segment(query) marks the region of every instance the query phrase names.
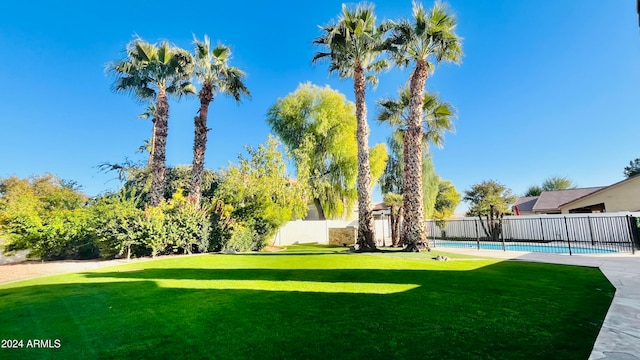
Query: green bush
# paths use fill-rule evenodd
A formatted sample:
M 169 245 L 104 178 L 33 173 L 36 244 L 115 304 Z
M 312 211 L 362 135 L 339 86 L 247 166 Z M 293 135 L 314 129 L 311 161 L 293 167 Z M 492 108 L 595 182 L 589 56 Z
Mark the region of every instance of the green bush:
M 264 249 L 266 240 L 275 234 L 280 226 L 295 217 L 300 218 L 306 214 L 308 194 L 305 185 L 290 180 L 286 171 L 286 166 L 282 154 L 278 149 L 278 141 L 270 136 L 266 143 L 256 149 L 247 147 L 250 158 L 239 157 L 240 165 L 232 165 L 221 174 L 221 181 L 216 190 L 212 205 L 212 245 L 215 250 L 232 250 L 243 251 Z
M 99 251 L 94 238 L 88 228 L 87 224 L 91 217 L 85 206 L 87 200 L 86 196 L 78 191 L 73 182 L 64 181 L 53 175 L 47 174 L 24 179 L 13 177 L 0 179 L 0 232 L 6 233 L 7 243 L 5 250 L 9 252 L 24 249 L 30 249 L 30 256 L 45 259 L 84 259 L 95 258 L 99 256 Z
M 231 235 L 227 242 L 223 245 L 222 250 L 225 251 L 236 251 L 240 252 L 253 251 L 260 251 L 264 246 L 263 241 L 263 237 L 258 234 L 253 228 L 252 226 L 245 226 L 237 223 L 233 228 Z
M 207 252 L 209 245 L 209 238 L 210 224 L 207 211 L 199 208 L 196 205 L 189 202 L 182 196 L 181 191 L 178 191 L 169 202 L 164 204 L 163 209 L 165 216 L 164 222 L 167 244 L 173 253 L 180 252 L 190 254 L 193 252 Z
M 92 220 L 91 228 L 95 237 L 100 250 L 100 256 L 104 258 L 110 258 L 121 257 L 125 254 L 128 259 L 132 256 L 137 257 L 148 255 L 149 251 L 141 236 L 140 225 L 141 220 L 144 216 L 144 212 L 136 207 L 137 201 L 135 197 L 129 197 L 123 192 L 112 196 L 106 196 L 98 200 L 91 206 Z
M 71 210 L 60 210 L 43 219 L 36 215 L 20 214 L 10 220 L 8 227 L 10 236 L 10 243 L 6 246 L 7 251 L 30 249 L 30 257 L 36 257 L 46 260 L 75 259 L 91 259 L 99 257 L 99 250 L 94 238 L 86 225 L 89 221 L 90 216 L 86 208 Z

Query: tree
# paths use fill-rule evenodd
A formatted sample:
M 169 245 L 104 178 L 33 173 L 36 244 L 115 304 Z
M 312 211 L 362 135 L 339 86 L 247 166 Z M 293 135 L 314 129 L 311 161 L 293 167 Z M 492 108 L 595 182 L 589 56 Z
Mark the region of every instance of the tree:
M 526 196 L 538 196 L 544 191 L 552 191 L 570 189 L 576 188 L 576 186 L 570 178 L 564 177 L 555 176 L 545 179 L 541 186 L 534 185 L 530 186 L 525 195 Z
M 229 66 L 228 62 L 231 57 L 231 51 L 229 47 L 220 44 L 211 50 L 210 39 L 205 35 L 203 42 L 195 39 L 196 78 L 202 85 L 198 95 L 200 102 L 200 108 L 198 114 L 194 119 L 195 129 L 194 140 L 191 189 L 190 194 L 192 200 L 196 205 L 200 206 L 203 177 L 204 173 L 204 162 L 208 132 L 207 123 L 209 105 L 219 93 L 233 97 L 236 102 L 240 102 L 242 96 L 251 96 L 243 81 L 245 76 L 244 72 L 238 68 Z
M 628 178 L 629 178 L 638 174 L 640 174 L 640 158 L 637 158 L 632 161 L 629 162 L 629 166 L 625 167 L 624 170 L 624 176 Z
M 471 204 L 466 216 L 478 216 L 485 234 L 493 240 L 497 241 L 502 229 L 502 217 L 509 212 L 510 205 L 515 202 L 516 198 L 512 193 L 510 189 L 494 180 L 491 180 L 472 185 L 471 189 L 465 191 L 464 200 Z M 486 227 L 482 218 L 483 214 L 486 218 Z
M 392 247 L 400 246 L 400 224 L 402 220 L 403 202 L 402 196 L 403 195 L 391 192 L 388 192 L 383 195 L 383 200 L 390 209 L 390 214 Z
M 378 60 L 381 51 L 386 28 L 382 26 L 377 28 L 373 5 L 361 4 L 350 10 L 343 4 L 342 13 L 337 22 L 321 27 L 323 34 L 312 42 L 323 47 L 328 51 L 315 53 L 312 63 L 322 59 L 330 60 L 329 73 L 336 72 L 340 78 L 353 78 L 356 104 L 358 159 L 357 189 L 358 193 L 358 238 L 357 243 L 361 250 L 372 250 L 376 248 L 373 223 L 371 186 L 372 182 L 369 158 L 367 112 L 365 97 L 366 82 L 377 85 L 377 79 L 373 74 L 386 68 L 388 63 L 384 60 Z
M 413 7 L 413 21 L 403 20 L 393 26 L 392 33 L 387 42 L 387 49 L 396 66 L 406 67 L 413 63 L 414 67 L 409 78 L 409 107 L 407 119 L 407 127 L 404 140 L 405 156 L 404 202 L 405 210 L 404 236 L 406 237 L 406 251 L 419 251 L 418 243 L 426 241 L 423 213 L 421 167 L 422 153 L 424 90 L 429 73 L 434 71 L 436 65 L 443 61 L 458 63 L 462 57 L 461 40 L 455 33 L 456 19 L 448 13 L 446 7 L 440 3 L 436 3 L 427 14 L 422 5 L 414 2 Z
M 237 251 L 260 250 L 266 245 L 266 241 L 273 236 L 281 225 L 293 218 L 300 218 L 306 214 L 307 206 L 307 196 L 306 189 L 302 184 L 292 181 L 287 174 L 286 167 L 282 154 L 278 149 L 278 140 L 270 136 L 266 143 L 255 148 L 247 147 L 249 158 L 239 157 L 240 165 L 231 165 L 224 171 L 223 179 L 214 194 L 214 209 L 217 219 L 226 223 L 212 224 L 218 237 L 213 240 L 217 249 L 233 250 Z M 228 229 L 230 234 L 220 233 L 221 228 Z
M 451 217 L 459 204 L 461 199 L 461 194 L 456 189 L 450 180 L 440 180 L 438 187 L 438 190 L 435 202 L 433 217 L 435 219 L 438 226 L 443 229 L 446 225 L 447 220 Z
M 531 185 L 533 186 L 530 186 L 524 196 L 527 197 L 529 197 L 540 196 L 543 191 L 544 191 L 541 186 L 535 185 Z
M 427 147 L 432 144 L 441 149 L 444 144 L 444 134 L 447 132 L 455 132 L 453 120 L 456 116 L 454 107 L 449 103 L 441 101 L 437 94 L 430 93 L 425 91 L 423 95 L 422 108 L 422 118 L 420 125 L 422 128 L 422 143 L 423 147 Z M 408 127 L 409 121 L 410 93 L 407 87 L 399 90 L 399 94 L 398 98 L 389 98 L 381 100 L 377 102 L 379 109 L 377 120 L 383 123 L 386 123 L 400 131 L 403 140 Z
M 70 182 L 62 180 L 56 176 L 48 174 L 22 179 L 14 176 L 0 179 L 0 233 L 7 235 L 7 251 L 30 249 L 29 257 L 34 256 L 44 259 L 59 259 L 70 258 L 81 259 L 94 258 L 98 256 L 97 246 L 86 230 L 86 225 L 88 221 L 88 214 L 85 207 L 88 199 L 73 186 L 69 186 Z
M 343 94 L 328 87 L 321 87 L 307 83 L 299 85 L 295 92 L 277 100 L 268 111 L 267 120 L 273 130 L 282 140 L 287 147 L 289 154 L 293 156 L 298 174 L 298 180 L 303 181 L 310 190 L 313 203 L 321 219 L 343 217 L 351 212 L 351 206 L 358 196 L 355 189 L 357 172 L 357 142 L 354 136 L 356 129 L 355 104 L 346 100 Z M 382 171 L 374 171 L 375 165 L 384 167 L 384 161 L 387 155 L 383 144 L 379 144 L 370 151 L 370 158 L 373 178 L 377 179 Z
M 113 85 L 113 91 L 130 93 L 137 99 L 141 101 L 152 99 L 156 105 L 155 118 L 155 134 L 150 195 L 150 206 L 157 206 L 162 198 L 164 191 L 164 186 L 166 151 L 166 143 L 168 128 L 169 109 L 168 96 L 170 95 L 179 97 L 188 94 L 195 94 L 195 89 L 190 80 L 193 75 L 195 66 L 193 58 L 189 52 L 171 45 L 165 41 L 155 44 L 148 43 L 138 37 L 131 41 L 126 48 L 126 58 L 110 65 L 109 69 L 116 79 Z
M 404 185 L 404 174 L 403 170 L 404 166 L 404 160 L 402 144 L 403 142 L 403 132 L 397 128 L 387 140 L 387 145 L 390 150 L 389 155 L 384 172 L 380 178 L 379 183 L 383 194 L 390 193 L 403 194 Z M 431 155 L 427 147 L 423 147 L 422 172 L 423 208 L 424 214 L 424 218 L 430 218 L 433 212 L 438 186 L 440 179 L 434 168 Z
M 429 148 L 430 143 L 441 149 L 444 143 L 444 132 L 454 132 L 454 127 L 452 119 L 455 115 L 454 108 L 448 103 L 440 101 L 437 95 L 425 92 L 423 98 L 422 117 L 421 126 L 423 126 L 422 137 L 422 188 L 422 219 L 431 217 L 437 193 L 439 178 L 435 172 Z M 407 144 L 404 140 L 408 124 L 410 99 L 409 88 L 400 89 L 398 99 L 389 98 L 377 102 L 379 107 L 378 121 L 387 123 L 397 129 L 398 134 L 391 137 L 390 141 L 400 140 L 402 144 Z M 401 146 L 391 146 L 397 151 L 401 174 L 404 182 L 404 151 L 399 151 Z

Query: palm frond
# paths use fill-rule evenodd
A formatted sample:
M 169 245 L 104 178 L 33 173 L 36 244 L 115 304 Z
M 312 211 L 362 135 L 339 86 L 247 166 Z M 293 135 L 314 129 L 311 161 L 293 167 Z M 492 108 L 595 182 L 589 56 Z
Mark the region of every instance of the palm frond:
M 377 72 L 386 68 L 386 62 L 380 62 L 378 58 L 385 47 L 384 34 L 391 26 L 388 22 L 381 26 L 376 26 L 376 18 L 374 14 L 374 6 L 366 3 L 360 3 L 354 8 L 350 8 L 343 3 L 341 14 L 337 21 L 321 27 L 322 34 L 313 40 L 313 44 L 323 47 L 323 51 L 317 52 L 312 59 L 313 64 L 322 59 L 330 60 L 329 73 L 337 73 L 340 78 L 353 77 L 353 70 L 357 64 L 369 72 Z
M 206 84 L 211 90 L 212 99 L 218 93 L 222 93 L 231 96 L 239 103 L 242 96 L 251 97 L 251 93 L 243 82 L 246 75 L 241 69 L 229 66 L 232 53 L 230 48 L 223 44 L 218 44 L 212 51 L 210 48 L 209 38 L 205 35 L 205 41 L 201 42 L 195 39 L 196 66 L 195 71 L 196 77 L 202 84 Z
M 442 147 L 444 143 L 444 134 L 447 132 L 455 132 L 453 120 L 457 115 L 453 106 L 446 102 L 441 102 L 437 94 L 425 92 L 423 97 L 422 108 L 423 116 L 422 120 L 423 128 L 423 140 L 427 143 L 431 143 L 438 147 Z M 378 101 L 378 113 L 377 120 L 381 122 L 385 122 L 396 129 L 401 135 L 407 127 L 410 98 L 410 90 L 406 87 L 399 90 L 398 98 L 389 98 Z

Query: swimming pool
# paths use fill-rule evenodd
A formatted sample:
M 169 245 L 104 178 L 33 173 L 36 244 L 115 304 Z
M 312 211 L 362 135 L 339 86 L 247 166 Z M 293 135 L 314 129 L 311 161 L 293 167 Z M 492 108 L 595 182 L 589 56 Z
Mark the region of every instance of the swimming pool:
M 545 245 L 526 243 L 515 243 L 505 242 L 504 249 L 510 251 L 542 252 L 555 253 L 570 253 L 568 246 L 564 245 L 544 244 Z M 469 248 L 478 248 L 478 243 L 475 241 L 457 241 L 435 240 L 430 240 L 429 243 L 434 247 L 446 247 Z M 607 249 L 596 247 L 575 246 L 571 245 L 571 252 L 576 254 L 595 253 L 615 253 L 615 250 Z M 491 250 L 503 250 L 502 243 L 500 242 L 484 242 L 480 241 L 480 249 Z

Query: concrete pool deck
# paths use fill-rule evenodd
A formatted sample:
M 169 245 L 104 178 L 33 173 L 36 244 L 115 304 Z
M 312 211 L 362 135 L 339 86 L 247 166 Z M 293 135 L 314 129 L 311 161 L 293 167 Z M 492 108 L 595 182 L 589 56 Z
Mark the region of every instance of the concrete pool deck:
M 439 246 L 438 250 L 448 252 L 492 258 L 559 264 L 594 267 L 599 268 L 616 289 L 616 292 L 590 355 L 589 360 L 640 360 L 640 254 L 599 254 L 577 255 L 508 251 L 449 248 Z

